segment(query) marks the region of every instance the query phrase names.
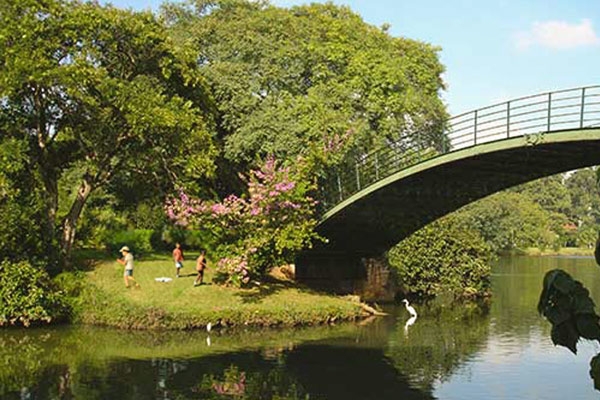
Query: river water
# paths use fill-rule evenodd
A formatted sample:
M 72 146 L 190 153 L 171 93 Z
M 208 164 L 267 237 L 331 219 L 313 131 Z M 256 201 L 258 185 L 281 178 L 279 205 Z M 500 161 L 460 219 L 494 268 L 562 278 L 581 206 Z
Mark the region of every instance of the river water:
M 260 330 L 197 332 L 132 332 L 86 327 L 65 327 L 48 329 L 0 331 L 0 398 L 15 399 L 310 399 L 375 399 L 597 399 L 600 395 L 589 376 L 589 361 L 600 349 L 598 343 L 580 342 L 577 356 L 564 348 L 553 346 L 550 339 L 550 326 L 535 310 L 545 272 L 554 268 L 562 268 L 584 284 L 595 300 L 600 301 L 600 270 L 592 258 L 530 257 L 501 258 L 493 268 L 493 299 L 486 309 L 471 306 L 439 307 L 415 305 L 420 316 L 410 325 L 408 313 L 401 307 L 389 307 L 390 316 L 362 323 L 289 330 Z

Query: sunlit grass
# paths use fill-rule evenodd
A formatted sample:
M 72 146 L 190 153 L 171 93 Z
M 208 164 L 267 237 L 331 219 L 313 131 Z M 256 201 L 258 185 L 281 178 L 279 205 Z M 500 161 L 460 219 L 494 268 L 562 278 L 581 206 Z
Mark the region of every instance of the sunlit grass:
M 203 327 L 208 323 L 220 325 L 256 325 L 263 326 L 319 324 L 335 320 L 355 319 L 361 315 L 361 307 L 348 299 L 315 292 L 288 282 L 271 281 L 262 283 L 249 289 L 239 289 L 212 284 L 214 270 L 211 264 L 204 277 L 204 285 L 193 287 L 196 275 L 193 261 L 185 261 L 180 278 L 176 278 L 174 264 L 169 256 L 153 256 L 135 261 L 134 277 L 142 288 L 126 288 L 123 279 L 123 267 L 115 261 L 101 261 L 86 275 L 90 286 L 82 312 L 82 318 L 84 322 L 133 328 L 164 328 L 185 329 Z M 156 282 L 158 277 L 171 277 L 171 282 Z
M 564 247 L 559 249 L 547 249 L 531 248 L 527 248 L 522 250 L 523 255 L 534 256 L 591 256 L 594 252 L 593 248 L 580 247 L 582 248 L 570 247 Z

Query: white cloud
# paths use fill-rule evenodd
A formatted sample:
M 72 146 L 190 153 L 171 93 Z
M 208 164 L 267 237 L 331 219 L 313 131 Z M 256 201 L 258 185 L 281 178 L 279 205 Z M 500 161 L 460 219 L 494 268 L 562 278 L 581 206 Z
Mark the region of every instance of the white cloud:
M 516 47 L 523 50 L 536 45 L 553 49 L 568 49 L 578 47 L 600 45 L 600 38 L 595 32 L 590 19 L 584 19 L 578 24 L 573 24 L 563 21 L 557 21 L 535 22 L 529 31 L 523 32 L 519 32 L 516 36 Z

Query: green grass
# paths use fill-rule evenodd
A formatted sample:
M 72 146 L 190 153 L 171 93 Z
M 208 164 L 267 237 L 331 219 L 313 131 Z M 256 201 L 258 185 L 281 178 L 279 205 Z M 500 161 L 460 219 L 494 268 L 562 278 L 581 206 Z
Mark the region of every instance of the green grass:
M 352 320 L 360 318 L 363 312 L 359 304 L 348 299 L 315 292 L 288 282 L 271 280 L 249 289 L 240 289 L 220 286 L 212 283 L 213 268 L 210 264 L 204 279 L 205 285 L 194 287 L 195 272 L 193 260 L 185 262 L 179 278 L 175 278 L 175 269 L 171 257 L 154 255 L 135 262 L 134 276 L 141 288 L 125 288 L 123 277 L 123 267 L 114 261 L 100 261 L 86 275 L 86 288 L 82 295 L 78 318 L 81 322 L 132 329 L 188 329 L 203 328 L 209 323 L 218 326 L 293 326 L 322 324 L 339 320 Z M 173 281 L 165 283 L 154 281 L 158 277 L 172 277 Z
M 581 248 L 565 247 L 557 250 L 551 249 L 546 249 L 542 250 L 538 248 L 527 248 L 519 251 L 518 253 L 521 254 L 531 256 L 589 256 L 594 254 L 594 248 Z

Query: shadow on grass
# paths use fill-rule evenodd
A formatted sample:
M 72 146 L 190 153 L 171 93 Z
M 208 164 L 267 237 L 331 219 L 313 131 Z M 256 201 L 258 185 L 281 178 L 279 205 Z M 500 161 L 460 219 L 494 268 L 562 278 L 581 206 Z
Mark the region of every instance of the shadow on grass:
M 85 248 L 75 250 L 72 255 L 72 263 L 75 269 L 79 271 L 89 271 L 94 269 L 99 263 L 105 262 L 114 258 L 113 255 L 108 252 L 103 250 Z
M 294 289 L 304 293 L 324 295 L 332 295 L 332 292 L 322 291 L 316 290 L 298 282 L 287 280 L 281 280 L 271 276 L 267 276 L 259 284 L 252 282 L 250 287 L 235 294 L 242 300 L 242 302 L 247 304 L 258 303 L 267 297 L 278 293 L 283 290 Z

